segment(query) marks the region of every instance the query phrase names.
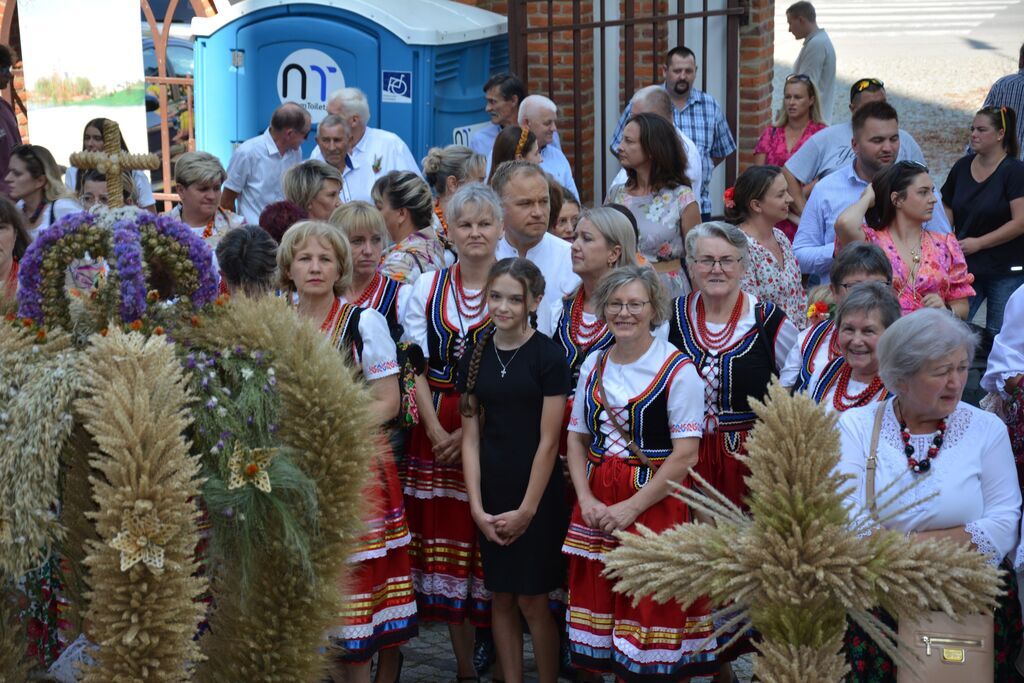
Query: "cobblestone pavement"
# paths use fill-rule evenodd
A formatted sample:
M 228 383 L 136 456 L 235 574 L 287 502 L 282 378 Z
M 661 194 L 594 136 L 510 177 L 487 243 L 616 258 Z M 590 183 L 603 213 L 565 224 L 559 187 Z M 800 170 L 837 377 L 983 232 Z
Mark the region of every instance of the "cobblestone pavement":
M 421 624 L 419 637 L 403 647 L 404 665 L 401 677 L 402 683 L 447 683 L 455 680 L 456 672 L 454 657 L 451 653 L 447 630 L 443 624 Z M 734 669 L 741 683 L 748 683 L 751 679 L 751 655 L 740 658 L 734 665 Z M 525 650 L 525 669 L 527 681 L 537 681 L 529 637 L 526 637 Z M 693 683 L 704 683 L 711 678 L 695 678 Z M 489 681 L 490 677 L 486 676 L 481 680 Z M 607 681 L 612 681 L 612 677 L 607 677 Z M 564 682 L 570 679 L 559 679 Z

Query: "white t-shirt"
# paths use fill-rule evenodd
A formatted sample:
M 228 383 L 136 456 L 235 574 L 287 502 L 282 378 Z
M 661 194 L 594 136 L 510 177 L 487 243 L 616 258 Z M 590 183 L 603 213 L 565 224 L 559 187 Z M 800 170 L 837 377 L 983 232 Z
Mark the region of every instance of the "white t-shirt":
M 655 338 L 647 351 L 633 363 L 622 365 L 614 362 L 610 355 L 604 367 L 603 384 L 610 410 L 616 410 L 619 421 L 626 425 L 625 415 L 619 414 L 629 401 L 644 392 L 655 379 L 667 359 L 678 350 L 666 341 Z M 677 369 L 669 381 L 668 394 L 668 417 L 671 439 L 702 437 L 705 410 L 703 384 L 692 363 L 687 361 Z M 590 434 L 584 413 L 588 379 L 602 353 L 591 353 L 581 367 L 568 429 L 574 433 Z M 607 456 L 626 457 L 630 455 L 623 438 L 607 419 L 600 424 L 601 431 L 609 437 Z
M 385 318 L 374 309 L 361 308 L 358 326 L 358 330 L 363 344 L 362 353 L 358 360 L 365 380 L 371 381 L 399 373 L 396 346 L 391 336 Z M 342 303 L 347 303 L 345 298 L 341 297 Z
M 132 177 L 136 192 L 136 205 L 140 207 L 147 207 L 155 205 L 155 199 L 153 195 L 151 181 L 144 171 L 136 169 L 132 171 Z M 77 193 L 76 185 L 79 169 L 72 166 L 65 171 L 65 184 L 68 188 Z
M 863 519 L 866 502 L 866 463 L 878 405 L 884 405 L 884 416 L 877 446 L 877 465 L 874 488 L 877 496 L 893 482 L 898 481 L 889 491 L 895 493 L 906 487 L 915 476 L 922 479 L 917 485 L 906 489 L 887 506 L 887 497 L 876 498 L 880 516 L 902 510 L 886 523 L 886 528 L 903 532 L 936 530 L 963 526 L 979 550 L 995 564 L 1016 548 L 1019 534 L 1021 499 L 1014 460 L 1005 426 L 996 416 L 961 402 L 949 417 L 943 444 L 926 477 L 914 474 L 908 465 L 891 399 L 884 404 L 874 404 L 846 411 L 839 418 L 841 457 L 837 467 L 839 473 L 852 475 L 853 491 L 849 498 L 851 519 Z M 918 456 L 924 456 L 935 434 L 911 435 L 910 443 Z M 925 501 L 907 510 L 914 501 Z
M 398 309 L 404 332 L 403 340 L 418 345 L 422 350 L 425 358 L 429 359 L 428 334 L 427 301 L 435 280 L 440 276 L 440 270 L 424 274 L 414 284 L 402 288 L 411 291 L 407 301 Z M 449 295 L 446 301 L 446 318 L 464 337 L 466 331 L 488 317 L 487 307 L 483 306 L 477 315 L 471 316 L 461 312 L 456 305 L 455 296 Z M 465 292 L 470 297 L 476 296 L 480 290 L 466 288 Z
M 290 150 L 281 154 L 268 129 L 262 134 L 245 141 L 235 149 L 228 166 L 224 187 L 238 194 L 238 208 L 246 223 L 258 226 L 260 214 L 267 205 L 284 199 L 282 182 L 284 174 L 293 166 L 302 161 L 301 149 Z
M 34 240 L 41 231 L 49 227 L 65 216 L 83 210 L 81 206 L 76 200 L 69 198 L 60 198 L 44 207 L 41 213 L 41 218 L 38 226 L 29 230 L 30 236 Z M 16 207 L 20 210 L 24 210 L 24 201 L 19 199 L 16 203 Z
M 997 393 L 1008 399 L 1004 391 L 1005 382 L 1009 379 L 1024 373 L 1024 320 L 1024 287 L 1017 289 L 1008 299 L 1004 312 L 1004 324 L 994 340 L 989 357 L 986 371 L 981 381 L 981 386 L 989 392 Z
M 574 291 L 580 283 L 580 278 L 572 271 L 571 246 L 568 242 L 557 237 L 550 233 L 545 233 L 539 242 L 526 253 L 525 258 L 532 262 L 539 268 L 545 279 L 544 302 L 554 301 Z M 501 237 L 496 248 L 496 259 L 501 259 L 520 256 L 519 252 L 507 242 L 506 237 Z

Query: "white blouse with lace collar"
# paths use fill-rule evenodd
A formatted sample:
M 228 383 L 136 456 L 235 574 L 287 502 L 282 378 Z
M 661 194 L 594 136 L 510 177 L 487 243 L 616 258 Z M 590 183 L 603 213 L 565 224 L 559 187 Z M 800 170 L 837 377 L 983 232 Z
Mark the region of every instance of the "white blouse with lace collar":
M 996 564 L 1017 548 L 1020 523 L 1021 494 L 1006 428 L 996 416 L 961 402 L 948 418 L 944 442 L 927 475 L 916 475 L 909 469 L 891 399 L 884 404 L 885 412 L 878 444 L 875 488 L 880 514 L 885 517 L 886 496 L 880 494 L 893 480 L 899 480 L 890 492 L 895 493 L 918 477 L 921 482 L 898 497 L 889 509 L 898 509 L 936 493 L 935 497 L 899 514 L 887 522 L 888 528 L 904 532 L 937 530 L 963 526 L 979 550 Z M 837 471 L 854 476 L 851 517 L 861 517 L 865 508 L 865 482 L 866 464 L 878 403 L 845 411 L 839 419 L 841 455 Z M 910 437 L 916 453 L 924 454 L 932 443 L 933 433 Z

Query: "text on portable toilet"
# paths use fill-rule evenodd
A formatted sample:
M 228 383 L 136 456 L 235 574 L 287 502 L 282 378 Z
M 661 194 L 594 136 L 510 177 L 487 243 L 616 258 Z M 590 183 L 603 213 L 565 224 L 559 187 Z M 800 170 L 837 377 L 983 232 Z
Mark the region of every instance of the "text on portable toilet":
M 319 50 L 308 48 L 294 50 L 282 62 L 279 68 L 277 80 L 278 95 L 282 103 L 291 101 L 305 108 L 311 115 L 312 123 L 317 124 L 327 116 L 327 102 L 331 93 L 345 87 L 345 78 L 341 68 L 330 56 Z

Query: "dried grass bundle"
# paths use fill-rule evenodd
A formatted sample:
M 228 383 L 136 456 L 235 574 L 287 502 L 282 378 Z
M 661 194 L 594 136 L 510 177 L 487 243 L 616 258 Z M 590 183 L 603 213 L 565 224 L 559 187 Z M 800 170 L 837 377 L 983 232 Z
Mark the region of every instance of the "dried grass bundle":
M 347 558 L 362 529 L 363 505 L 361 494 L 375 442 L 366 412 L 367 394 L 337 351 L 329 346 L 315 328 L 297 317 L 282 301 L 235 299 L 196 328 L 178 333 L 179 340 L 195 348 L 213 350 L 243 346 L 270 352 L 281 399 L 280 443 L 295 452 L 294 461 L 316 484 L 318 527 L 311 535 L 310 552 L 313 580 L 296 568 L 280 530 L 267 529 L 267 544 L 255 558 L 248 579 L 250 590 L 244 595 L 234 588 L 240 580 L 238 563 L 225 562 L 213 583 L 216 605 L 210 630 L 200 642 L 207 659 L 197 670 L 197 680 L 217 683 L 229 680 L 317 681 L 324 675 L 326 663 L 323 653 L 325 631 L 338 620 L 341 597 L 336 589 L 339 575 L 347 569 Z
M 82 680 L 91 683 L 125 680 L 186 681 L 200 654 L 193 637 L 205 607 L 194 600 L 205 590 L 205 580 L 193 576 L 197 568 L 194 555 L 198 539 L 194 498 L 199 493 L 198 458 L 189 455 L 189 445 L 181 435 L 188 424 L 186 383 L 172 347 L 161 337 L 149 338 L 112 329 L 107 337 L 95 336 L 89 349 L 81 355 L 84 395 L 74 406 L 99 450 L 90 456 L 96 511 L 93 515 L 100 541 L 87 542 L 90 637 L 101 646 Z
M 993 609 L 1000 587 L 999 574 L 980 553 L 949 541 L 911 542 L 895 532 L 878 532 L 862 538 L 863 528 L 851 523 L 844 502 L 849 489 L 848 480 L 834 472 L 840 453 L 834 417 L 826 414 L 805 395 L 793 396 L 774 383 L 765 404 L 754 402 L 759 421 L 747 443 L 750 471 L 749 517 L 701 480 L 708 494 L 681 488 L 673 495 L 715 518 L 717 526 L 684 524 L 657 535 L 643 528 L 639 534 L 619 534 L 622 545 L 606 557 L 609 575 L 617 580 L 616 589 L 632 596 L 650 595 L 661 602 L 671 598 L 686 606 L 705 594 L 722 609 L 717 616 L 726 622 L 716 637 L 748 622 L 764 636 L 756 668 L 761 681 L 837 681 L 848 669 L 839 650 L 848 615 L 863 627 L 898 666 L 908 663 L 905 654 L 896 650 L 894 634 L 867 611 L 878 605 L 912 620 L 935 608 L 953 615 Z
M 59 521 L 52 511 L 56 508 L 58 492 L 59 455 L 73 428 L 71 404 L 80 382 L 75 353 L 66 334 L 56 331 L 45 337 L 48 343 L 38 343 L 38 330 L 5 323 L 0 325 L 0 576 L 15 580 L 30 569 L 38 566 L 49 556 L 52 543 L 60 539 L 62 531 Z

